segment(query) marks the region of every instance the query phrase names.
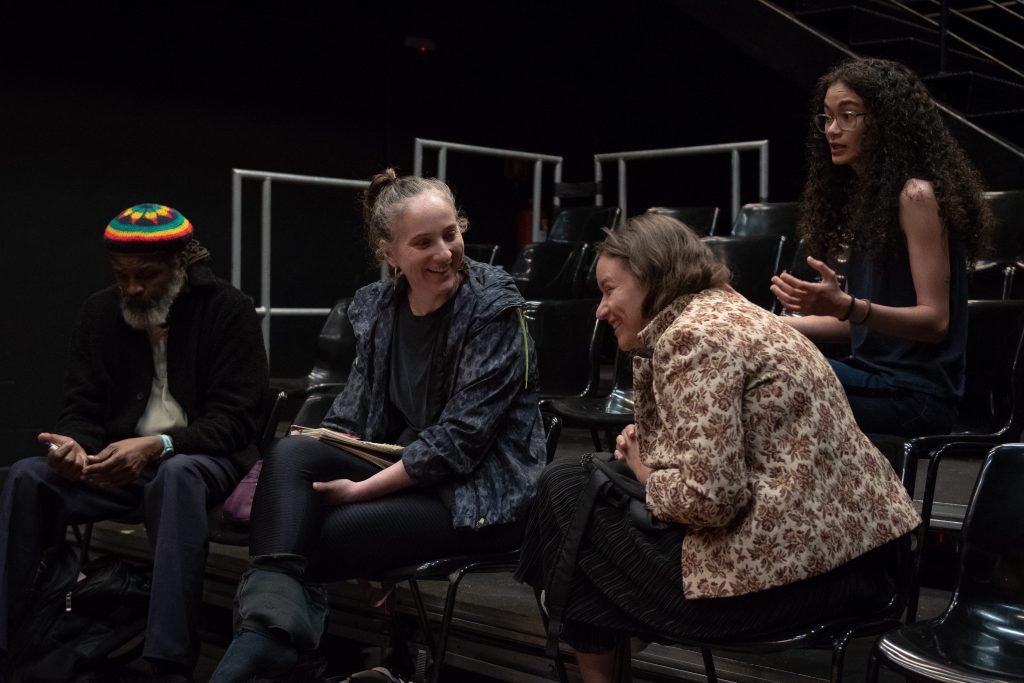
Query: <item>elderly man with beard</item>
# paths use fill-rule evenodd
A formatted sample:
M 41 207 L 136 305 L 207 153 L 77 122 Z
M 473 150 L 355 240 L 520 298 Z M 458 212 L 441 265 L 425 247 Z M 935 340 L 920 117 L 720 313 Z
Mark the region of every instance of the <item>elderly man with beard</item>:
M 207 252 L 193 237 L 192 223 L 171 207 L 145 203 L 126 210 L 113 219 L 103 233 L 117 284 L 93 294 L 86 302 L 74 333 L 62 411 L 52 431 L 38 435 L 48 454 L 19 460 L 10 470 L 0 503 L 0 653 L 25 615 L 27 599 L 45 549 L 58 543 L 66 534 L 66 525 L 108 519 L 143 521 L 154 549 L 154 566 L 144 656 L 152 663 L 155 681 L 190 681 L 198 650 L 196 632 L 208 544 L 206 508 L 224 499 L 256 458 L 256 434 L 262 396 L 268 382 L 265 351 L 252 300 L 212 274 Z

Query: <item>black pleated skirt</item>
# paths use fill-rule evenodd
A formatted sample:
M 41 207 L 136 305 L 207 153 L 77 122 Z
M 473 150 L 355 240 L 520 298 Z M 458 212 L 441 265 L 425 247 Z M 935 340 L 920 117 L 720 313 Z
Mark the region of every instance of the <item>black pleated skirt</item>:
M 665 642 L 741 637 L 875 610 L 885 604 L 893 592 L 894 582 L 889 564 L 893 549 L 886 545 L 829 572 L 802 581 L 742 596 L 686 600 L 682 594 L 681 547 L 686 527 L 653 533 L 641 531 L 630 525 L 621 509 L 597 502 L 580 548 L 564 614 L 562 639 L 579 652 L 602 652 L 612 649 L 621 631 L 650 641 Z M 529 521 L 517 578 L 541 589 L 550 590 L 549 581 L 566 532 L 574 516 L 576 503 L 588 476 L 574 459 L 559 459 L 550 465 L 541 477 L 536 502 Z

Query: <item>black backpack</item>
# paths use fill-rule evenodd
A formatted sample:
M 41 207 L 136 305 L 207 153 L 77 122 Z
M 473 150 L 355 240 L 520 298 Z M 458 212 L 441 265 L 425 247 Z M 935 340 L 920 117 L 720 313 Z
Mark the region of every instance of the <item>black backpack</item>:
M 120 558 L 107 556 L 85 565 L 80 564 L 77 547 L 70 543 L 64 543 L 47 553 L 26 616 L 13 632 L 6 664 L 6 680 L 16 683 L 66 683 L 82 673 L 99 671 L 116 667 L 136 659 L 141 652 L 147 616 L 150 585 L 149 571 Z

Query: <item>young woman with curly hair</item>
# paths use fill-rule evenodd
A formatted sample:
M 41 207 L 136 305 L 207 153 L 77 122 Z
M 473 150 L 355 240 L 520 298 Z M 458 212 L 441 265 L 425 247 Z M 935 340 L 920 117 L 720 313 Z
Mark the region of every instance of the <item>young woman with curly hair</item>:
M 845 389 L 858 424 L 863 430 L 912 436 L 950 431 L 964 384 L 964 355 L 967 331 L 967 266 L 985 245 L 992 218 L 981 192 L 981 178 L 946 128 L 938 110 L 920 79 L 904 65 L 882 59 L 852 59 L 839 64 L 819 79 L 812 101 L 813 128 L 807 145 L 808 174 L 802 199 L 800 229 L 811 256 L 807 263 L 822 276 L 819 282 L 807 282 L 787 273 L 773 279 L 772 290 L 786 309 L 801 314 L 785 320 L 816 341 L 850 341 L 851 357 L 832 364 Z M 845 254 L 848 258 L 845 289 L 831 266 Z

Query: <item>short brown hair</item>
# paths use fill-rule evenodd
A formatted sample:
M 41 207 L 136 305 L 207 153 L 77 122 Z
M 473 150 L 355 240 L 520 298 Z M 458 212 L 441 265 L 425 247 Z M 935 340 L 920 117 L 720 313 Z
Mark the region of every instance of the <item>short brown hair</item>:
M 644 214 L 631 217 L 619 230 L 606 230 L 607 238 L 597 246 L 597 255 L 622 260 L 635 279 L 648 290 L 642 309 L 643 316 L 648 320 L 681 295 L 696 293 L 708 288 L 726 285 L 731 279 L 731 271 L 702 241 L 696 233 L 677 219 L 665 215 Z

